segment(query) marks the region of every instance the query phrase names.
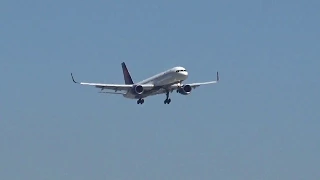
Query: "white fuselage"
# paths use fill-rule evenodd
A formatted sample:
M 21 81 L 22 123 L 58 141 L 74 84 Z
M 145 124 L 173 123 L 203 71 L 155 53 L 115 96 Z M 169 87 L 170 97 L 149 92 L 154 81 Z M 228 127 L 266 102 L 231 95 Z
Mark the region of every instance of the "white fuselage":
M 148 84 L 152 84 L 156 87 L 157 86 L 164 86 L 168 85 L 168 86 L 179 83 L 180 83 L 188 78 L 188 73 L 185 68 L 181 67 L 175 67 L 173 68 L 168 70 L 161 73 L 155 75 L 149 78 L 144 80 L 134 84 L 137 84 L 135 85 Z M 127 98 L 135 99 L 140 98 L 135 94 L 133 93 L 129 90 L 126 94 L 122 95 Z M 147 96 L 149 95 L 144 95 Z

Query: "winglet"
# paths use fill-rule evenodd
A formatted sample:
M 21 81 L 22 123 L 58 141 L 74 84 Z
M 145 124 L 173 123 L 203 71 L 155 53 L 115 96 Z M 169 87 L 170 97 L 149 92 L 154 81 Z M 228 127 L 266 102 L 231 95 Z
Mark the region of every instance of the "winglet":
M 219 74 L 217 70 L 217 81 L 219 81 Z
M 75 81 L 72 73 L 71 72 L 71 76 L 74 83 L 79 83 Z

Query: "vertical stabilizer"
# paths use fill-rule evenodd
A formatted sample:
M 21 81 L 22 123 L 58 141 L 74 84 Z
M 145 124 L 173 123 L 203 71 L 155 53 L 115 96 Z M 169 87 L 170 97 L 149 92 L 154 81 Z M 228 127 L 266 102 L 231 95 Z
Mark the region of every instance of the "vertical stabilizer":
M 134 84 L 130 74 L 127 68 L 125 63 L 123 62 L 121 63 L 122 67 L 123 73 L 125 84 Z

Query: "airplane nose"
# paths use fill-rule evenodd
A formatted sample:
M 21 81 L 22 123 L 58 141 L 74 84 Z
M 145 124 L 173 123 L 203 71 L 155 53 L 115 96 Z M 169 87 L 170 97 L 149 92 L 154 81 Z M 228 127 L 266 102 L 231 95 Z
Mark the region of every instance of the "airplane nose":
M 182 73 L 185 75 L 183 76 L 188 76 L 188 72 L 186 71 Z
M 183 72 L 179 72 L 183 78 L 187 78 L 188 76 L 188 72 L 186 71 L 181 71 Z

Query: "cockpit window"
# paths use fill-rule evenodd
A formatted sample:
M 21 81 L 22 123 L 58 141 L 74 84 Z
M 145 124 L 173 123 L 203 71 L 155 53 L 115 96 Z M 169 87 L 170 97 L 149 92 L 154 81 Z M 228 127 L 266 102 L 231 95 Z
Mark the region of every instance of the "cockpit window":
M 185 69 L 183 70 L 176 70 L 176 72 L 182 72 L 187 71 Z

